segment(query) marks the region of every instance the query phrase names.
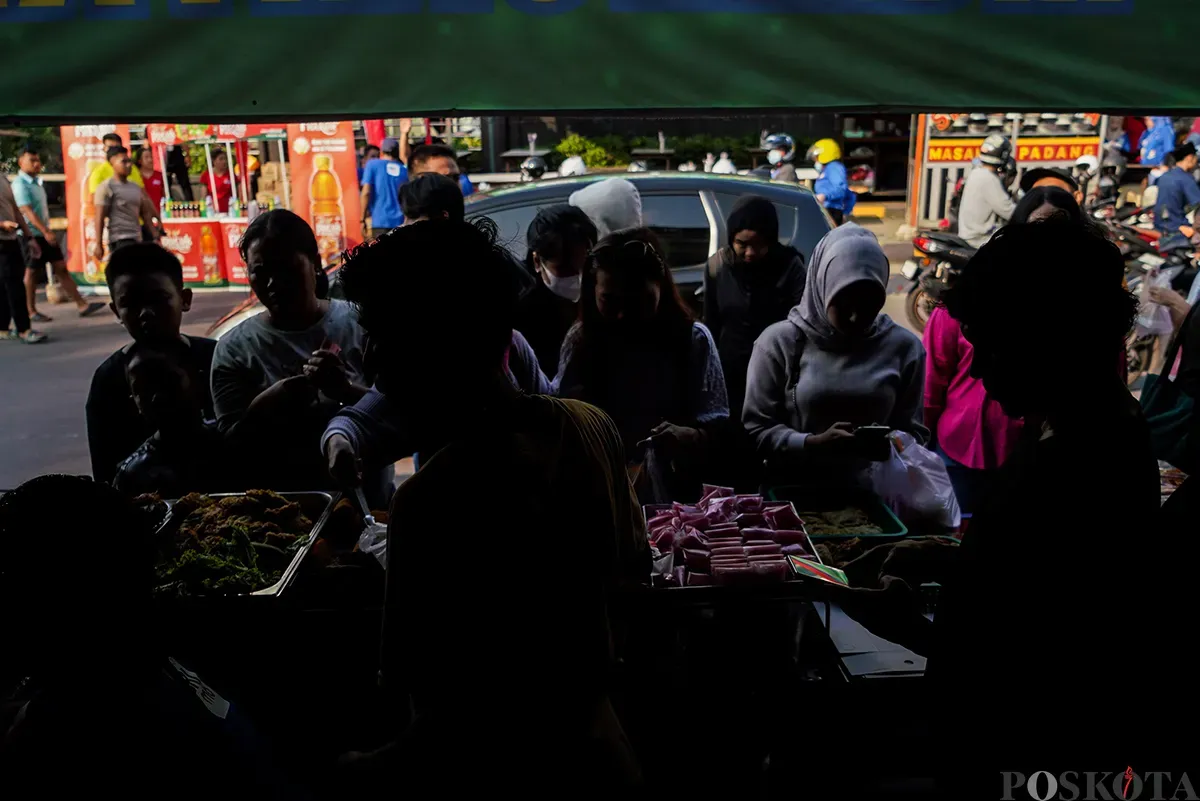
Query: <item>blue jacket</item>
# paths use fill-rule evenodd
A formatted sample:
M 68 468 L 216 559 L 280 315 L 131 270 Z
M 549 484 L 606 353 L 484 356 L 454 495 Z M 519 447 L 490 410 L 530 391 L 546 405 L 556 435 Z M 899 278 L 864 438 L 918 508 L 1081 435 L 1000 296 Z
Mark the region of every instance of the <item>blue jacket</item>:
M 466 174 L 460 174 L 459 180 L 459 184 L 464 196 L 469 196 L 475 192 L 475 188 Z
M 853 210 L 857 199 L 855 194 L 849 190 L 846 167 L 839 161 L 834 161 L 825 165 L 814 185 L 814 193 L 825 195 L 824 208 L 841 211 L 845 214 L 849 214 Z
M 1154 213 L 1154 224 L 1156 229 L 1169 233 L 1177 232 L 1179 227 L 1187 223 L 1184 213 L 1186 206 L 1200 202 L 1200 188 L 1193 176 L 1176 166 L 1158 178 L 1157 184 L 1158 192 Z
M 1157 116 L 1151 118 L 1155 126 L 1147 130 L 1140 141 L 1140 164 L 1147 166 L 1156 166 L 1162 163 L 1165 157 L 1175 149 L 1175 136 L 1172 121 L 1170 117 Z

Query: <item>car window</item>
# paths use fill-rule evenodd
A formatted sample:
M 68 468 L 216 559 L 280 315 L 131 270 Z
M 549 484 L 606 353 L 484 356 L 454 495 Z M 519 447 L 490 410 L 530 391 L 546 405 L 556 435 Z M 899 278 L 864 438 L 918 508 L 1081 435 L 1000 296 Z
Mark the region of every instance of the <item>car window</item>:
M 484 216 L 491 218 L 499 228 L 498 242 L 502 244 L 520 260 L 524 261 L 527 253 L 526 236 L 528 227 L 540 209 L 553 204 L 551 201 L 543 203 L 504 208 L 483 212 L 473 212 L 469 206 L 466 215 L 468 219 Z
M 651 228 L 661 240 L 668 265 L 673 269 L 694 266 L 705 263 L 710 255 L 710 225 L 698 192 L 685 194 L 665 195 L 643 194 L 642 198 L 643 218 L 645 225 Z
M 798 194 L 796 205 L 773 202 L 779 218 L 781 244 L 792 244 L 808 259 L 817 243 L 830 229 L 829 221 L 811 196 Z M 716 193 L 717 205 L 724 218 L 728 218 L 734 204 L 740 196 L 726 193 Z

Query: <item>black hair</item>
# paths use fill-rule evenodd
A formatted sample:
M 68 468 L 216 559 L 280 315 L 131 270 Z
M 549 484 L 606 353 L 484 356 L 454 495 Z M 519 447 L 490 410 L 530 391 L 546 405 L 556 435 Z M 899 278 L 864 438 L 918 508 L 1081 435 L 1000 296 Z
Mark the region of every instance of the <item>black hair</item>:
M 645 347 L 659 345 L 674 353 L 673 364 L 686 365 L 690 356 L 694 316 L 681 297 L 671 271 L 665 260 L 660 242 L 651 229 L 643 227 L 616 231 L 601 239 L 593 249 L 583 276 L 580 303 L 580 323 L 569 335 L 574 338 L 576 356 L 584 366 L 582 373 L 583 399 L 605 409 L 613 394 L 632 390 L 628 387 L 608 387 L 606 368 L 612 343 L 612 327 L 600 313 L 597 302 L 597 274 L 602 271 L 619 277 L 626 282 L 652 282 L 658 285 L 660 293 L 658 309 L 645 335 L 656 342 L 646 341 Z M 685 369 L 680 378 L 687 378 Z
M 149 526 L 132 504 L 113 488 L 88 477 L 56 474 L 33 478 L 0 498 L 0 596 L 6 604 L 26 602 L 46 584 L 46 535 L 52 535 L 56 550 L 53 570 L 56 581 L 62 580 L 65 594 L 47 602 L 62 609 L 71 598 L 101 604 L 113 597 L 139 598 L 149 602 L 153 579 L 153 548 Z
M 382 154 L 385 153 L 394 158 L 399 158 L 400 152 L 400 146 L 399 141 L 396 141 L 390 149 L 384 151 L 381 146 L 374 148 Z
M 1029 216 L 1046 204 L 1051 205 L 1060 211 L 1054 215 L 1077 225 L 1083 225 L 1086 220 L 1080 207 L 1073 195 L 1060 187 L 1048 186 L 1038 186 L 1029 190 L 1017 204 L 1010 221 L 1015 224 L 1029 223 Z
M 40 153 L 35 147 L 32 142 L 26 142 L 22 151 L 22 155 L 34 155 L 40 157 Z
M 1113 371 L 1120 349 L 1137 313 L 1137 300 L 1123 285 L 1124 261 L 1115 245 L 1085 226 L 1046 223 L 1010 224 L 995 234 L 966 265 L 943 299 L 948 312 L 967 328 L 986 329 L 997 333 L 1013 347 L 1038 347 L 1037 342 L 1071 342 L 1071 368 Z M 1071 298 L 1069 303 L 1055 304 L 1054 313 L 1040 316 L 1038 326 L 1031 328 L 1023 315 L 1013 313 L 1020 289 L 1011 280 L 1016 268 L 1022 273 L 1038 276 L 1038 293 L 1047 298 Z
M 382 152 L 380 146 L 372 144 L 369 144 L 365 146 L 363 151 L 364 155 L 369 154 L 373 150 L 378 153 Z
M 743 195 L 734 203 L 727 220 L 727 231 L 730 242 L 737 233 L 746 230 L 753 231 L 761 235 L 770 243 L 777 243 L 779 238 L 779 223 L 777 210 L 772 202 L 766 198 L 753 195 Z
M 183 286 L 182 265 L 177 257 L 156 243 L 150 242 L 135 242 L 112 253 L 108 262 L 105 273 L 107 285 L 111 291 L 119 277 L 127 275 L 134 276 L 157 274 L 166 276 L 178 288 L 182 290 Z
M 289 210 L 277 209 L 260 214 L 250 222 L 238 245 L 239 253 L 244 262 L 248 262 L 249 247 L 255 242 L 261 240 L 271 240 L 307 257 L 314 266 L 316 277 L 316 297 L 324 299 L 329 295 L 329 279 L 323 265 L 315 235 L 311 227 L 305 220 Z
M 436 158 L 448 158 L 457 162 L 457 154 L 454 149 L 444 144 L 426 144 L 418 147 L 410 153 L 409 164 L 410 170 L 415 170 L 418 166 Z
M 114 157 L 121 155 L 126 155 L 128 152 L 126 148 L 122 146 L 114 146 L 106 149 L 106 157 L 109 161 Z
M 139 163 L 143 154 L 146 152 L 151 152 L 149 147 L 138 146 L 131 152 L 131 157 L 135 165 Z
M 417 348 L 416 338 L 462 343 L 454 361 L 469 371 L 485 371 L 499 366 L 510 344 L 518 291 L 506 253 L 496 242 L 496 226 L 490 219 L 482 218 L 471 221 L 437 219 L 398 228 L 370 243 L 358 247 L 346 254 L 339 276 L 345 298 L 357 306 L 364 329 L 380 342 L 410 341 Z M 430 303 L 431 298 L 454 296 L 453 304 Z M 464 326 L 469 326 L 470 335 L 463 338 Z
M 559 259 L 573 248 L 581 247 L 590 250 L 598 240 L 598 229 L 586 213 L 577 207 L 564 203 L 541 208 L 526 230 L 527 257 L 526 266 L 533 273 L 533 252 L 550 259 Z
M 449 177 L 436 173 L 423 173 L 411 179 L 402 185 L 399 190 L 399 197 L 404 218 L 412 219 L 426 217 L 432 219 L 444 217 L 452 221 L 462 221 L 464 217 L 464 197 L 458 183 Z
M 122 137 L 118 134 L 114 132 L 106 133 L 102 138 L 102 144 L 110 141 L 114 141 L 118 143 L 118 145 L 123 145 L 123 141 Z

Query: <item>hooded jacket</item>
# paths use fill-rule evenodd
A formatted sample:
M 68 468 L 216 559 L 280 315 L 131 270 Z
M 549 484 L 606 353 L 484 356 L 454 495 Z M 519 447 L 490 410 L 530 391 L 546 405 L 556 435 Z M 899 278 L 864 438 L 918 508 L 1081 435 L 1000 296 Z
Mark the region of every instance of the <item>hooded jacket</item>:
M 881 313 L 862 336 L 850 337 L 833 328 L 826 312 L 829 302 L 843 289 L 859 281 L 873 281 L 885 289 L 889 271 L 888 261 L 873 234 L 851 223 L 828 233 L 815 248 L 808 270 L 802 300 L 789 313 L 788 318 L 767 328 L 755 343 L 748 371 L 743 423 L 757 445 L 758 454 L 765 459 L 785 456 L 803 461 L 807 437 L 842 421 L 858 425 L 882 424 L 910 433 L 923 444 L 929 437 L 922 420 L 924 352 L 920 339 Z
M 1156 166 L 1162 164 L 1165 158 L 1175 150 L 1175 136 L 1172 119 L 1165 116 L 1150 117 L 1154 126 L 1146 131 L 1140 142 L 1140 163 L 1145 166 Z

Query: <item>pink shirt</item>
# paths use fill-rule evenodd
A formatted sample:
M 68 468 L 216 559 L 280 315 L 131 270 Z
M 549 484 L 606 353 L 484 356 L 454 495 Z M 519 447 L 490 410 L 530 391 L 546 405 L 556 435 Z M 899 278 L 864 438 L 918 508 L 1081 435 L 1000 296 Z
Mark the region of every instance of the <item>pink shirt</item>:
M 938 443 L 947 456 L 965 466 L 974 469 L 993 469 L 999 467 L 1015 449 L 1022 427 L 1022 420 L 1009 418 L 997 402 L 989 398 L 982 382 L 970 376 L 973 348 L 962 333 L 959 324 L 941 307 L 936 307 L 930 316 L 923 338 L 927 353 L 925 389 L 925 423 L 935 435 Z

